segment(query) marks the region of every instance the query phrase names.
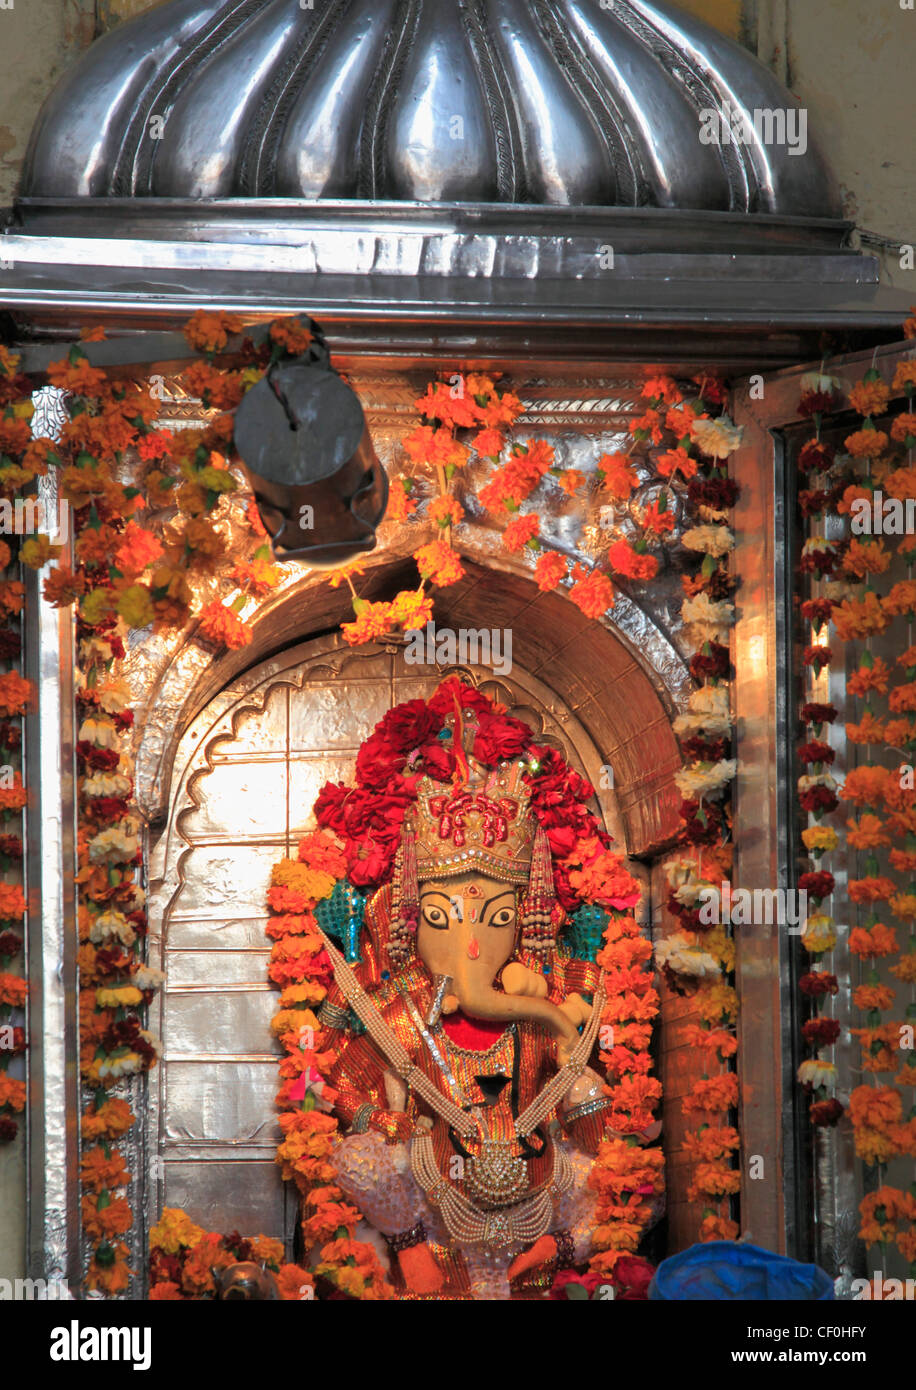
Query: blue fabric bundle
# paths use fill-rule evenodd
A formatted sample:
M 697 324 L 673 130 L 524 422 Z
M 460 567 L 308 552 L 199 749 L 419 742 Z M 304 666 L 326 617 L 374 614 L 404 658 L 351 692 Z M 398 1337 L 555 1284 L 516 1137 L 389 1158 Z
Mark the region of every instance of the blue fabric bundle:
M 659 1301 L 700 1300 L 813 1301 L 829 1301 L 834 1299 L 834 1285 L 828 1274 L 816 1265 L 804 1264 L 749 1243 L 718 1241 L 695 1245 L 663 1261 L 656 1271 L 649 1289 L 649 1299 Z

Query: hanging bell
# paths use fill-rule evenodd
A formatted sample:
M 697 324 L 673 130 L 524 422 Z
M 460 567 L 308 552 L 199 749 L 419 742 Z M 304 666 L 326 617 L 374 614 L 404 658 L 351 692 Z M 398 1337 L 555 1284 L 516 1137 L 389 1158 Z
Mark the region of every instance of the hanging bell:
M 335 568 L 376 546 L 375 530 L 384 516 L 388 494 L 387 476 L 376 456 L 357 395 L 330 366 L 329 356 L 318 331 L 310 352 L 292 362 L 271 366 L 264 378 L 244 395 L 235 413 L 234 441 L 254 493 L 258 509 L 277 560 L 300 560 L 315 568 Z

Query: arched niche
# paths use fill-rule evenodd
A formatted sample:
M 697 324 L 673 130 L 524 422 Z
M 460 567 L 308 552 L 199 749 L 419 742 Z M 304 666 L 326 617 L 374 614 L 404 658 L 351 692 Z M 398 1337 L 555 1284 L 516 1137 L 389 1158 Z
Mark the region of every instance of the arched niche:
M 562 591 L 541 593 L 517 560 L 467 557 L 465 577 L 457 584 L 435 591 L 434 621 L 439 629 L 512 629 L 512 663 L 541 682 L 560 708 L 574 713 L 601 755 L 600 766 L 610 768 L 628 854 L 647 857 L 671 842 L 677 832 L 679 796 L 672 777 L 682 762 L 670 724 L 688 688 L 685 665 L 665 633 L 634 603 L 621 594 L 608 619 L 587 619 Z M 249 647 L 215 656 L 196 641 L 191 630 L 169 648 L 154 641 L 136 643 L 129 654 L 128 671 L 138 710 L 134 750 L 138 804 L 152 826 L 163 824 L 179 739 L 197 714 L 222 690 L 229 699 L 244 672 L 307 638 L 333 632 L 353 617 L 346 585 L 333 588 L 324 575 L 308 571 L 268 597 L 246 618 L 254 632 Z M 360 595 L 377 601 L 416 584 L 416 569 L 408 554 L 393 555 L 390 547 L 360 579 Z

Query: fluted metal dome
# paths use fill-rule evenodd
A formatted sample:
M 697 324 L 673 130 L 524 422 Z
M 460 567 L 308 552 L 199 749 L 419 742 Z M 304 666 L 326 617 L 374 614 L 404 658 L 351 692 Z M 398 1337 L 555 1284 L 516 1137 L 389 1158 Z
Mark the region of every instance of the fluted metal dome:
M 785 109 L 796 104 L 776 79 L 743 49 L 672 5 L 602 0 L 313 0 L 309 9 L 296 0 L 172 0 L 106 35 L 65 77 L 44 106 L 33 133 L 21 191 L 24 198 L 314 199 L 683 209 L 833 218 L 839 211 L 834 183 L 814 146 L 793 155 L 785 145 L 701 143 L 701 113 Z

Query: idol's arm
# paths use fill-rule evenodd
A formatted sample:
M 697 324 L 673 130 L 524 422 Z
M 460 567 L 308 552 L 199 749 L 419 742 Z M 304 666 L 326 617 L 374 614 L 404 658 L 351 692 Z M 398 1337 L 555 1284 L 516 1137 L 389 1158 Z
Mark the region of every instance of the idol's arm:
M 361 1036 L 341 1045 L 339 1033 L 321 1045 L 328 1050 L 341 1050 L 327 1080 L 337 1093 L 335 1112 L 344 1126 L 359 1134 L 373 1129 L 391 1142 L 405 1142 L 411 1134 L 415 1118 L 409 1111 L 392 1109 L 386 1085 L 386 1067 L 369 1037 Z

